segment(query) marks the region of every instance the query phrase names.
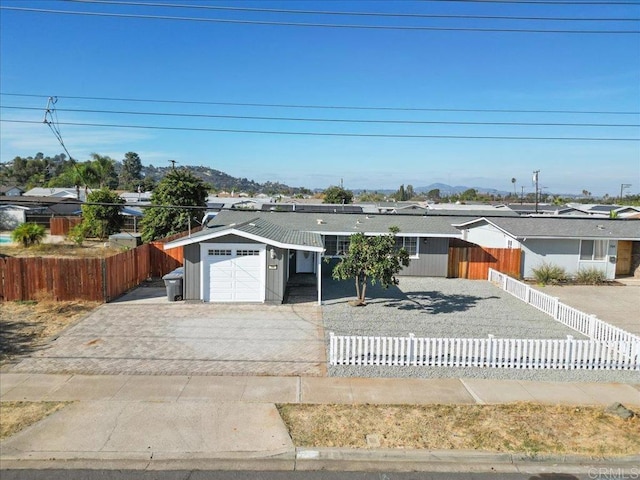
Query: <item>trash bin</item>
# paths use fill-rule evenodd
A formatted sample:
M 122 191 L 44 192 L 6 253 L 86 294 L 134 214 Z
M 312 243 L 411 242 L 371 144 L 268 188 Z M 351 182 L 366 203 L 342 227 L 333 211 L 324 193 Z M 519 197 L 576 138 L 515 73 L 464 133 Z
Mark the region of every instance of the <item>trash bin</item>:
M 183 299 L 183 268 L 181 267 L 163 276 L 162 278 L 165 284 L 167 295 L 168 300 L 171 302 L 175 301 L 179 301 Z

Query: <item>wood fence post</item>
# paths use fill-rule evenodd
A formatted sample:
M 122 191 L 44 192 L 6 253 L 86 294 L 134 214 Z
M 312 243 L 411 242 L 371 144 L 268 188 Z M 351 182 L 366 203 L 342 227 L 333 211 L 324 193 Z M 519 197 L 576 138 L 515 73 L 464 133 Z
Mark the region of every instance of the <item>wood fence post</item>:
M 106 304 L 109 300 L 108 292 L 107 277 L 107 272 L 106 261 L 105 259 L 101 259 L 101 264 L 102 286 L 103 300 Z

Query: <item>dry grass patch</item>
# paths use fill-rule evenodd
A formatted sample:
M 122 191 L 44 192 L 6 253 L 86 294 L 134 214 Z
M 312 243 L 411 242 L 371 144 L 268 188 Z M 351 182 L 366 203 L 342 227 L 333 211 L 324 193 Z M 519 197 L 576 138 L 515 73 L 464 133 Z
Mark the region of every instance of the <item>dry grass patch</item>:
M 58 410 L 62 408 L 70 402 L 3 402 L 0 402 L 0 440 L 6 438 L 35 423 Z
M 52 337 L 56 335 L 69 325 L 81 318 L 101 304 L 97 302 L 81 301 L 53 301 L 48 294 L 44 293 L 35 301 L 9 302 L 2 303 L 0 309 L 0 365 L 19 355 L 28 353 L 42 346 Z
M 531 454 L 572 454 L 604 457 L 640 453 L 640 417 L 636 416 L 627 420 L 606 413 L 603 408 L 593 407 L 553 406 L 528 403 L 515 403 L 502 405 L 436 405 L 418 406 L 396 405 L 319 405 L 287 404 L 277 406 L 296 447 L 330 447 L 367 448 L 366 435 L 378 435 L 381 448 L 394 448 L 440 450 L 454 449 Z
M 104 258 L 121 253 L 122 250 L 105 246 L 105 241 L 86 241 L 83 245 L 79 246 L 75 244 L 65 243 L 44 243 L 26 248 L 18 244 L 4 245 L 0 246 L 0 255 L 4 255 L 14 257 L 54 257 L 77 258 Z

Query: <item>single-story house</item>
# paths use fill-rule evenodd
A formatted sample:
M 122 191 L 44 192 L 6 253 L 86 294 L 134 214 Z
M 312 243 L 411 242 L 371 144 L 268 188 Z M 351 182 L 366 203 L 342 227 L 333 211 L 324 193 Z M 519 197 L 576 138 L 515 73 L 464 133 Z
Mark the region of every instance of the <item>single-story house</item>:
M 29 196 L 21 195 L 23 196 L 4 197 L 0 197 L 0 205 L 23 206 L 28 208 L 28 213 L 47 215 L 73 215 L 79 208 L 82 202 L 74 198 L 60 197 L 45 197 Z
M 16 186 L 0 186 L 0 196 L 21 196 L 24 192 L 25 191 L 21 188 Z
M 316 275 L 319 303 L 321 298 L 322 274 L 347 251 L 351 234 L 359 232 L 369 235 L 387 234 L 391 226 L 399 227 L 396 244 L 407 249 L 412 262 L 399 274 L 408 276 L 447 277 L 449 269 L 449 249 L 456 240 L 464 240 L 483 247 L 521 249 L 523 260 L 521 274 L 526 277 L 531 276 L 531 270 L 545 261 L 563 266 L 571 273 L 588 266 L 601 268 L 609 278 L 628 273 L 623 268 L 631 269 L 631 247 L 640 241 L 640 221 L 591 219 L 564 217 L 473 217 L 438 215 L 367 214 L 224 210 L 207 222 L 202 231 L 164 244 L 166 249 L 182 246 L 184 250 L 184 300 L 235 302 L 243 301 L 280 303 L 284 300 L 287 283 L 295 274 L 303 273 Z
M 558 217 L 537 217 L 497 218 L 481 218 L 455 224 L 461 231 L 463 240 L 488 248 L 520 248 L 522 252 L 522 263 L 521 271 L 524 278 L 533 278 L 533 269 L 539 267 L 544 263 L 556 265 L 562 267 L 570 274 L 575 274 L 582 269 L 595 268 L 604 272 L 607 279 L 613 280 L 617 275 L 633 275 L 632 254 L 635 244 L 640 243 L 640 221 L 615 219 Z
M 0 205 L 0 230 L 12 230 L 26 221 L 26 212 L 30 209 L 27 207 L 16 205 Z
M 446 277 L 448 272 L 448 251 L 450 238 L 461 238 L 462 234 L 452 223 L 472 218 L 460 217 L 400 215 L 296 212 L 224 210 L 211 219 L 201 231 L 166 244 L 164 248 L 184 247 L 184 300 L 283 302 L 287 280 L 297 273 L 311 273 L 317 277 L 318 297 L 320 301 L 322 270 L 330 267 L 321 260 L 325 258 L 337 259 L 347 251 L 351 234 L 361 232 L 367 235 L 387 234 L 391 225 L 400 228 L 397 244 L 407 249 L 411 258 L 411 264 L 403 270 L 402 275 Z

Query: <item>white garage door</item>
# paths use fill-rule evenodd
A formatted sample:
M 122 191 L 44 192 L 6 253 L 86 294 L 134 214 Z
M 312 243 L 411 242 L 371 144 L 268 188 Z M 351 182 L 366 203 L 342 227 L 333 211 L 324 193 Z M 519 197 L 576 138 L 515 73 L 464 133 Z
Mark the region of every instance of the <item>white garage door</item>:
M 221 302 L 263 302 L 265 298 L 265 254 L 266 250 L 264 245 L 248 244 L 210 244 L 203 247 L 203 297 L 204 301 Z

